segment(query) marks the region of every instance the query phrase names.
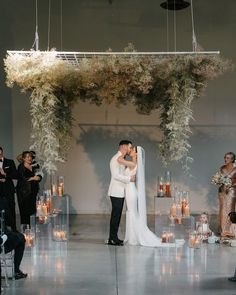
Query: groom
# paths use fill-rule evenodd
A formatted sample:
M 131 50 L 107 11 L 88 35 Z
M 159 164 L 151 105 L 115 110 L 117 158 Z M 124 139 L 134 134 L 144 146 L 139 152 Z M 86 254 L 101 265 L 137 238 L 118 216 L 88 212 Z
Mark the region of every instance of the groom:
M 112 158 L 110 162 L 111 179 L 108 194 L 110 197 L 112 205 L 112 209 L 110 221 L 110 230 L 108 242 L 109 245 L 119 246 L 123 246 L 123 241 L 118 238 L 118 232 L 122 211 L 124 202 L 125 192 L 125 185 L 130 182 L 135 180 L 135 176 L 130 177 L 125 175 L 125 166 L 118 163 L 118 157 L 123 157 L 123 158 L 127 155 L 129 155 L 132 149 L 132 142 L 128 140 L 122 140 L 119 144 L 119 150 Z

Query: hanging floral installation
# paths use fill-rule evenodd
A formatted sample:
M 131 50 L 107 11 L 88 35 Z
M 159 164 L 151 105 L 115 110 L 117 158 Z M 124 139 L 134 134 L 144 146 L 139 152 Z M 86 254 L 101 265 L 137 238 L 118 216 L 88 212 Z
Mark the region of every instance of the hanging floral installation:
M 31 55 L 25 56 L 17 54 L 7 56 L 5 60 L 5 69 L 7 76 L 7 85 L 12 88 L 15 83 L 24 91 L 30 91 L 30 108 L 32 123 L 32 131 L 31 135 L 32 143 L 31 148 L 35 150 L 45 169 L 50 174 L 57 170 L 57 162 L 64 162 L 70 144 L 73 123 L 72 112 L 73 105 L 79 100 L 86 101 L 98 105 L 115 102 L 118 106 L 129 103 L 135 104 L 138 113 L 149 114 L 155 110 L 159 110 L 161 122 L 160 127 L 163 133 L 163 137 L 159 147 L 163 165 L 173 161 L 181 162 L 186 171 L 192 159 L 189 155 L 190 148 L 189 139 L 191 132 L 189 123 L 193 116 L 191 105 L 194 99 L 200 96 L 207 85 L 208 81 L 219 76 L 231 67 L 229 62 L 216 55 L 185 55 L 165 56 L 121 55 L 95 56 L 90 58 L 82 57 L 78 65 L 74 65 L 57 57 L 56 51 L 45 52 L 33 51 Z M 133 45 L 124 50 L 129 52 L 134 51 Z

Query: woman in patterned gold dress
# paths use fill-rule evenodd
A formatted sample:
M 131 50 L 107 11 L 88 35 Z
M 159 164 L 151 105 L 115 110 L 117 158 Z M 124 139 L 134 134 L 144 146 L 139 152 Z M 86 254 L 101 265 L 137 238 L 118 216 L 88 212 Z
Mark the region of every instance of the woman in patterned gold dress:
M 220 207 L 219 210 L 220 228 L 221 236 L 225 236 L 230 235 L 230 228 L 231 222 L 228 216 L 229 212 L 235 211 L 236 197 L 236 170 L 235 159 L 236 157 L 234 153 L 230 152 L 229 152 L 225 154 L 224 159 L 225 163 L 220 169 L 221 174 L 225 177 L 230 179 L 231 181 L 231 185 L 226 185 L 222 184 L 219 188 L 219 203 Z

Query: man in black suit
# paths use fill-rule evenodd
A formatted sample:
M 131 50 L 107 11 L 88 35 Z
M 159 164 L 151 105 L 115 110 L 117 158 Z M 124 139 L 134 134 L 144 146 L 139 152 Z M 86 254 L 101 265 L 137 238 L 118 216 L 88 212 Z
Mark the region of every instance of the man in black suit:
M 5 253 L 7 253 L 13 250 L 14 250 L 14 258 L 15 278 L 16 280 L 24 278 L 28 277 L 27 276 L 27 274 L 22 272 L 20 269 L 21 262 L 23 258 L 25 247 L 25 238 L 23 234 L 19 232 L 12 230 L 14 226 L 12 222 L 12 217 L 10 213 L 8 203 L 6 198 L 2 197 L 0 197 L 0 210 L 1 214 L 3 209 L 4 211 L 4 217 L 3 215 L 4 222 L 0 225 L 2 226 L 1 231 L 7 236 L 1 236 L 3 237 L 5 241 L 4 245 Z M 1 243 L 1 238 L 0 241 Z
M 6 198 L 10 212 L 12 218 L 13 230 L 16 230 L 16 224 L 15 203 L 15 197 L 14 199 L 15 189 L 13 179 L 17 179 L 17 172 L 15 164 L 13 160 L 4 158 L 3 149 L 4 148 L 0 147 L 0 197 L 5 198 Z

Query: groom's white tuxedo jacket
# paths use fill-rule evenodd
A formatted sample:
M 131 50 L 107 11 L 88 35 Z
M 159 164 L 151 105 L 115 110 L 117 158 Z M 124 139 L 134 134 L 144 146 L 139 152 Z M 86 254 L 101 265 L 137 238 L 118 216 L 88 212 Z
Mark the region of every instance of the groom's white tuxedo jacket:
M 108 192 L 108 196 L 116 197 L 120 198 L 124 198 L 125 196 L 125 185 L 130 182 L 130 176 L 126 176 L 125 173 L 125 166 L 118 163 L 118 159 L 122 154 L 119 150 L 118 153 L 112 157 L 110 163 L 111 179 L 109 188 Z

